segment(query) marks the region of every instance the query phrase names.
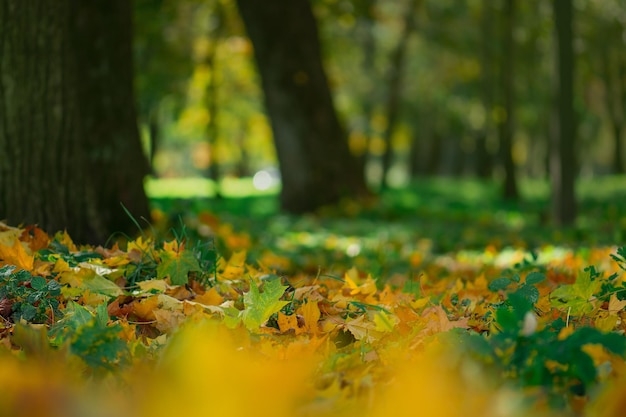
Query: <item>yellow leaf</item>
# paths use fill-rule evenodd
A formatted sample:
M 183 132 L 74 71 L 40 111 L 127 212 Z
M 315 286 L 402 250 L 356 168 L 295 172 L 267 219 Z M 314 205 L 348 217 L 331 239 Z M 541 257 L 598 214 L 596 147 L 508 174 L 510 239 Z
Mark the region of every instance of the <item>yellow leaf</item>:
M 358 317 L 353 319 L 347 319 L 344 326 L 353 335 L 356 340 L 360 340 L 364 339 L 368 342 L 374 342 L 376 334 L 375 330 L 375 326 L 372 322 L 365 321 L 365 314 Z
M 167 284 L 165 280 L 159 280 L 155 279 L 153 280 L 141 281 L 137 283 L 137 284 L 142 291 L 146 291 L 147 292 L 153 290 L 155 290 L 159 292 L 165 292 L 167 288 Z
M 153 312 L 159 306 L 159 301 L 157 296 L 153 296 L 139 301 L 135 301 L 133 304 L 133 312 L 139 319 L 151 321 L 156 319 Z
M 81 300 L 83 304 L 96 307 L 103 304 L 107 304 L 109 297 L 105 295 L 96 293 L 87 289 L 83 292 Z
M 375 330 L 382 332 L 389 332 L 393 331 L 399 321 L 399 320 L 396 316 L 391 314 L 387 314 L 383 311 L 379 311 L 374 315 Z
M 626 307 L 626 300 L 619 300 L 615 294 L 612 294 L 609 301 L 609 306 L 608 310 L 610 314 L 615 315 Z
M 209 306 L 216 306 L 221 304 L 225 300 L 217 291 L 214 287 L 202 294 L 195 297 L 194 301 L 201 304 Z
M 574 327 L 572 326 L 568 326 L 561 329 L 558 336 L 558 340 L 564 340 L 574 333 Z
M 416 310 L 419 310 L 426 306 L 430 301 L 430 297 L 424 297 L 411 302 L 410 303 L 411 307 Z
M 244 275 L 245 268 L 246 251 L 239 251 L 232 254 L 223 271 L 219 276 L 219 278 L 228 280 L 232 280 L 239 279 Z
M 618 322 L 619 318 L 616 314 L 609 314 L 604 317 L 600 317 L 596 318 L 595 323 L 595 327 L 599 330 L 605 332 L 610 332 L 614 329 Z
M 8 230 L 2 230 L 0 233 L 0 245 L 12 246 L 14 242 L 18 239 L 21 233 L 20 229 L 9 227 L 7 226 Z M 0 222 L 0 227 L 5 224 Z
M 152 239 L 148 238 L 144 240 L 142 237 L 138 237 L 136 240 L 128 242 L 127 247 L 127 252 L 131 252 L 132 250 L 136 250 L 142 253 L 153 250 L 153 244 Z
M 297 313 L 304 317 L 305 328 L 309 333 L 316 334 L 318 331 L 318 322 L 320 318 L 321 314 L 319 307 L 317 302 L 309 300 L 304 304 L 297 309 Z
M 53 272 L 58 273 L 69 271 L 72 269 L 66 261 L 61 258 L 60 258 L 56 260 L 53 270 Z
M 297 319 L 296 315 L 286 315 L 279 311 L 277 321 L 281 333 L 284 333 L 292 329 L 298 333 L 299 328 L 298 327 Z
M 157 322 L 155 326 L 158 330 L 164 333 L 168 333 L 172 331 L 177 329 L 184 321 L 186 317 L 182 311 L 164 310 L 166 309 L 155 309 L 153 313 Z
M 11 246 L 0 244 L 0 265 L 13 265 L 21 270 L 32 271 L 34 264 L 34 255 L 29 255 L 19 240 L 15 240 Z

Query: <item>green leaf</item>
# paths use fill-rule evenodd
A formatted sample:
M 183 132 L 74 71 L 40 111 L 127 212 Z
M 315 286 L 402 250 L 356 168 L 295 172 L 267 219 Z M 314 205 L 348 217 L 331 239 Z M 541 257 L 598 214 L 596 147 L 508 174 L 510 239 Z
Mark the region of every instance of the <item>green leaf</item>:
M 80 328 L 70 346 L 73 353 L 79 356 L 92 368 L 97 368 L 114 369 L 113 365 L 123 362 L 128 352 L 125 342 L 119 338 L 119 334 L 122 330 L 121 325 L 116 325 L 108 327 L 99 325 L 97 321 L 93 320 L 92 322 Z
M 37 308 L 30 304 L 22 304 L 20 307 L 19 312 L 18 314 L 20 318 L 22 318 L 27 321 L 30 321 L 36 316 L 37 312 Z
M 264 281 L 263 292 L 259 292 L 259 290 L 251 280 L 250 285 L 250 291 L 244 294 L 244 304 L 245 308 L 242 313 L 243 322 L 246 328 L 250 330 L 257 329 L 268 320 L 271 315 L 277 312 L 289 302 L 279 300 L 288 286 L 281 285 L 279 278 Z
M 497 324 L 498 324 L 502 332 L 507 333 L 512 333 L 517 334 L 521 328 L 519 317 L 512 311 L 505 307 L 500 307 L 502 308 L 497 309 L 495 315 Z
M 525 299 L 532 304 L 536 304 L 539 299 L 540 294 L 538 289 L 532 285 L 524 284 L 518 288 L 518 290 L 514 293 Z
M 499 278 L 494 280 L 488 284 L 488 289 L 493 292 L 497 292 L 498 291 L 503 290 L 509 286 L 512 282 L 510 278 L 502 277 L 504 278 Z
M 574 284 L 561 286 L 552 292 L 551 297 L 551 303 L 553 307 L 571 309 L 570 314 L 576 316 L 580 316 L 591 312 L 595 309 L 594 295 L 600 287 L 601 282 L 592 279 L 593 270 L 585 273 L 580 273 L 577 278 Z
M 157 278 L 162 279 L 169 277 L 172 284 L 175 285 L 183 285 L 188 283 L 188 273 L 192 271 L 201 271 L 198 261 L 190 251 L 185 250 L 180 252 L 163 251 L 160 256 L 161 261 L 157 268 Z
M 36 290 L 39 291 L 43 290 L 43 289 L 47 288 L 47 282 L 45 278 L 38 276 L 34 276 L 31 280 L 31 287 Z
M 537 284 L 543 282 L 546 278 L 544 274 L 539 272 L 530 272 L 526 277 L 525 283 L 528 285 L 532 285 Z
M 111 297 L 116 297 L 123 294 L 122 289 L 113 282 L 93 272 L 93 273 L 88 276 L 84 277 L 82 283 L 82 287 L 91 291 L 95 293 L 105 295 Z

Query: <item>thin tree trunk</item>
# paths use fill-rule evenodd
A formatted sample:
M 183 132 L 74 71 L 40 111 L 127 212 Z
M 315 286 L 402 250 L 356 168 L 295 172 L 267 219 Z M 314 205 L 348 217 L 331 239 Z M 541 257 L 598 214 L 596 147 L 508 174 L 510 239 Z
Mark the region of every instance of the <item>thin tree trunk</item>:
M 611 125 L 612 126 L 614 147 L 612 168 L 615 174 L 624 174 L 623 152 L 622 137 L 624 118 L 621 102 L 623 96 L 622 87 L 623 89 L 622 72 L 622 66 L 618 57 L 618 65 L 613 65 L 612 56 L 610 47 L 602 48 L 602 64 L 604 72 L 604 78 L 606 81 L 606 103 Z
M 376 4 L 376 0 L 365 0 L 367 10 L 366 14 L 367 18 L 365 40 L 363 47 L 364 54 L 363 65 L 364 72 L 370 75 L 367 94 L 363 99 L 363 115 L 366 124 L 365 129 L 365 140 L 364 153 L 360 156 L 360 160 L 365 176 L 370 157 L 370 149 L 373 133 L 372 124 L 372 120 L 374 112 L 374 102 L 378 88 L 379 82 L 375 64 L 375 59 L 377 46 L 375 41 L 374 32 L 374 8 Z
M 209 117 L 209 121 L 206 128 L 206 136 L 210 151 L 210 157 L 209 176 L 214 185 L 214 196 L 217 200 L 222 198 L 220 186 L 221 174 L 220 163 L 217 150 L 219 132 L 218 85 L 217 75 L 218 71 L 218 66 L 216 60 L 217 49 L 225 27 L 224 18 L 224 11 L 219 0 L 216 4 L 215 18 L 218 20 L 218 24 L 211 36 L 212 40 L 212 46 L 206 56 L 204 62 L 208 69 L 211 75 L 205 91 L 205 101 Z
M 367 194 L 363 172 L 357 159 L 350 152 L 346 135 L 337 117 L 323 67 L 316 23 L 308 0 L 274 0 L 270 2 L 260 2 L 256 0 L 238 0 L 237 4 L 253 46 L 265 96 L 266 107 L 270 118 L 282 177 L 281 209 L 293 213 L 312 212 L 323 206 L 337 203 L 345 197 L 356 197 Z
M 481 24 L 482 32 L 482 52 L 481 56 L 482 64 L 481 96 L 485 113 L 485 119 L 482 131 L 478 133 L 476 140 L 476 173 L 479 178 L 491 178 L 493 174 L 493 158 L 489 150 L 488 144 L 493 132 L 493 83 L 494 78 L 492 69 L 493 65 L 493 55 L 492 50 L 493 36 L 493 26 L 494 16 L 492 4 L 492 0 L 483 0 Z
M 416 22 L 416 11 L 418 0 L 409 0 L 402 33 L 399 41 L 392 55 L 389 66 L 390 70 L 389 77 L 388 95 L 386 107 L 387 125 L 383 137 L 385 145 L 385 150 L 382 157 L 382 168 L 380 184 L 380 189 L 384 190 L 388 188 L 388 174 L 393 161 L 394 154 L 392 141 L 400 108 L 401 90 L 403 79 L 404 66 L 408 41 L 415 28 Z
M 557 225 L 572 225 L 576 218 L 575 178 L 576 164 L 575 158 L 576 140 L 576 134 L 575 117 L 573 105 L 574 82 L 573 71 L 574 61 L 572 44 L 573 40 L 572 26 L 573 20 L 572 2 L 568 0 L 554 0 L 553 7 L 557 48 L 556 73 L 557 79 L 556 101 L 558 108 L 558 117 L 556 127 L 556 134 L 553 135 L 550 153 L 550 172 L 552 192 L 552 216 Z
M 515 14 L 516 0 L 506 0 L 505 3 L 503 27 L 504 26 L 502 59 L 501 74 L 500 74 L 502 86 L 504 114 L 505 114 L 504 120 L 500 123 L 500 155 L 504 170 L 504 176 L 503 195 L 506 200 L 517 200 L 519 196 L 516 175 L 516 168 L 514 163 L 512 154 L 514 130 L 514 73 L 515 67 L 514 62 L 515 56 L 513 32 L 515 21 Z

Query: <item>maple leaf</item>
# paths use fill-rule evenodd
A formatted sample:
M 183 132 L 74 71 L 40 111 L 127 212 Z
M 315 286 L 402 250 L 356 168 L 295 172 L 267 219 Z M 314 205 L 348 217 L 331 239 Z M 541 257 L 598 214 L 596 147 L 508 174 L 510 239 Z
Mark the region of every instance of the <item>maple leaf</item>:
M 172 284 L 175 285 L 183 285 L 188 283 L 188 273 L 192 271 L 200 271 L 201 269 L 197 260 L 191 251 L 185 250 L 183 246 L 179 247 L 169 246 L 164 245 L 164 249 L 160 255 L 160 262 L 157 268 L 157 278 L 162 279 L 169 277 Z
M 594 295 L 602 283 L 594 278 L 598 275 L 592 267 L 584 271 L 586 272 L 578 275 L 574 284 L 564 285 L 554 290 L 551 295 L 551 305 L 558 308 L 564 308 L 568 309 L 571 315 L 578 316 L 587 314 L 593 311 L 595 307 L 596 300 Z
M 12 246 L 0 244 L 0 265 L 13 265 L 21 269 L 28 271 L 32 271 L 34 266 L 34 256 L 27 253 L 19 240 L 14 240 Z
M 264 281 L 263 292 L 260 292 L 256 285 L 251 280 L 250 285 L 250 291 L 244 294 L 244 302 L 245 308 L 241 313 L 244 325 L 250 330 L 258 329 L 261 325 L 267 321 L 272 314 L 276 313 L 289 302 L 280 300 L 287 287 L 282 285 L 279 278 L 275 278 Z

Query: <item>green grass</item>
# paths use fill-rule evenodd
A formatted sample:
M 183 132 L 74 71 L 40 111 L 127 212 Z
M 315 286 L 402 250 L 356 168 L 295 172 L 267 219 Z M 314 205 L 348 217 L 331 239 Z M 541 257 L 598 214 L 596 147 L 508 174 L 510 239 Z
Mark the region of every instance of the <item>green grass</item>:
M 214 181 L 204 178 L 193 177 L 189 178 L 166 178 L 162 179 L 148 178 L 145 183 L 146 192 L 150 198 L 209 198 L 214 196 L 216 189 Z M 220 181 L 219 188 L 223 196 L 229 198 L 236 198 L 269 195 L 275 195 L 278 191 L 278 187 L 273 187 L 267 190 L 258 190 L 254 187 L 250 178 L 238 178 L 228 177 Z
M 548 223 L 549 203 L 548 184 L 540 181 L 522 181 L 521 188 L 523 199 L 519 202 L 509 202 L 501 200 L 498 183 L 466 179 L 437 178 L 417 181 L 410 186 L 391 190 L 381 195 L 378 204 L 369 208 L 355 207 L 326 212 L 320 216 L 291 216 L 279 213 L 276 190 L 251 195 L 244 192 L 253 188 L 248 178 L 232 182 L 234 188 L 227 190 L 224 182 L 224 195 L 233 197 L 214 199 L 199 193 L 199 185 L 208 183 L 195 180 L 152 180 L 148 191 L 154 206 L 170 214 L 174 225 L 177 218 L 189 218 L 204 210 L 214 213 L 223 221 L 233 225 L 235 231 L 248 233 L 253 241 L 249 251 L 251 259 L 258 259 L 268 250 L 290 259 L 294 269 L 321 269 L 330 272 L 354 265 L 378 275 L 387 276 L 410 269 L 409 258 L 417 253 L 425 258 L 451 253 L 465 253 L 469 256 L 481 256 L 487 246 L 500 250 L 500 256 L 507 256 L 507 251 L 521 249 L 555 253 L 556 248 L 573 248 L 579 250 L 595 246 L 623 245 L 626 235 L 626 177 L 605 177 L 592 180 L 580 180 L 577 189 L 580 201 L 580 215 L 575 227 L 561 229 Z M 227 255 L 229 249 L 218 241 L 219 251 Z M 174 195 L 168 194 L 168 190 L 176 191 Z

